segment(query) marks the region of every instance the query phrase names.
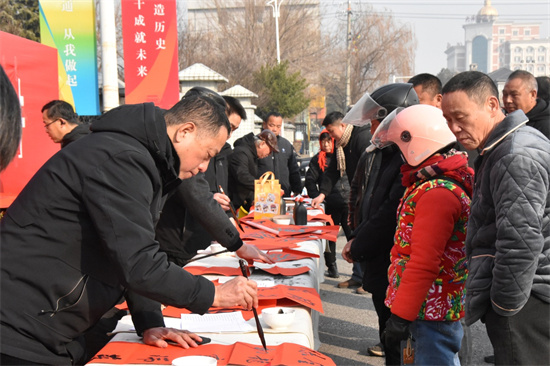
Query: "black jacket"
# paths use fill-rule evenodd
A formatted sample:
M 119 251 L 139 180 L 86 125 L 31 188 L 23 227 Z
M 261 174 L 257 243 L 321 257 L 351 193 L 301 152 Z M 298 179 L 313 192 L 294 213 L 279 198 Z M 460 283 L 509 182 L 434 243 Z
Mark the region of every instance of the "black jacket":
M 85 136 L 91 132 L 90 128 L 90 124 L 78 124 L 72 131 L 68 133 L 62 138 L 61 145 L 62 148 L 66 147 L 66 146 L 75 141 Z
M 252 132 L 235 141 L 233 152 L 229 160 L 229 188 L 233 205 L 237 210 L 241 206 L 248 210 L 254 199 L 254 181 L 259 177 L 257 165 L 258 159 L 256 147 L 254 139 L 254 135 Z
M 350 185 L 354 176 L 357 164 L 360 157 L 370 143 L 371 137 L 370 126 L 358 127 L 354 126 L 349 142 L 344 148 L 346 167 L 346 172 Z M 321 183 L 320 192 L 328 196 L 334 186 L 340 177 L 340 172 L 337 168 L 337 159 L 333 158 L 326 169 L 322 184 Z
M 204 176 L 209 185 L 210 191 L 213 193 L 219 192 L 218 186 L 221 185 L 227 195 L 229 195 L 228 183 L 229 175 L 229 157 L 232 153 L 232 149 L 230 144 L 225 143 L 220 152 L 214 157 L 210 161 L 207 169 Z
M 277 135 L 277 138 L 279 153 L 273 152 L 268 157 L 258 160 L 258 174 L 259 176 L 268 171 L 272 171 L 275 175 L 285 193 L 285 196 L 290 196 L 293 191 L 297 195 L 301 193 L 302 189 L 302 186 L 300 174 L 293 145 L 285 138 Z
M 349 197 L 350 187 L 347 176 L 342 176 L 337 182 L 329 195 L 325 197 L 326 211 L 332 211 L 335 209 L 346 208 L 348 203 Z M 322 181 L 324 173 L 321 169 L 318 161 L 319 157 L 319 153 L 317 153 L 310 161 L 306 175 L 305 184 L 309 197 L 314 198 L 320 194 L 318 187 Z M 334 154 L 327 154 L 327 163 L 330 164 L 330 161 L 335 158 Z
M 238 250 L 243 243 L 237 230 L 219 204 L 213 198 L 213 194 L 209 188 L 208 182 L 204 179 L 204 175 L 201 173 L 191 178 L 183 180 L 173 195 L 166 201 L 156 228 L 156 237 L 162 250 L 167 254 L 170 261 L 182 266 L 200 250 L 209 246 L 211 241 L 215 240 L 232 251 Z
M 526 114 L 529 120 L 526 125 L 533 127 L 543 133 L 546 137 L 550 139 L 550 105 L 545 101 L 539 98 L 538 97 L 536 105 Z
M 179 160 L 167 135 L 163 113 L 151 103 L 118 107 L 92 124 L 92 133 L 61 150 L 42 166 L 7 211 L 0 223 L 1 256 L 1 322 L 0 326 L 1 352 L 14 357 L 45 364 L 69 364 L 77 359 L 73 346 L 78 337 L 97 322 L 103 314 L 118 302 L 126 289 L 169 305 L 188 308 L 194 312 L 203 313 L 212 305 L 215 289 L 211 282 L 199 276 L 193 276 L 174 264 L 170 264 L 154 238 L 154 226 L 163 203 L 162 193 L 170 191 L 178 182 Z M 131 308 L 132 313 L 139 313 L 139 309 Z
M 390 252 L 393 245 L 397 221 L 396 216 L 398 205 L 406 188 L 402 186 L 400 168 L 404 164 L 399 150 L 396 146 L 390 146 L 384 149 L 370 149 L 363 153 L 357 166 L 356 173 L 352 182 L 350 198 L 350 220 L 354 225 L 354 230 L 351 236 L 355 239 L 351 247 L 351 255 L 354 260 L 367 262 L 364 273 L 363 285 L 366 290 L 372 291 L 382 284 L 387 287 L 387 269 L 390 263 Z

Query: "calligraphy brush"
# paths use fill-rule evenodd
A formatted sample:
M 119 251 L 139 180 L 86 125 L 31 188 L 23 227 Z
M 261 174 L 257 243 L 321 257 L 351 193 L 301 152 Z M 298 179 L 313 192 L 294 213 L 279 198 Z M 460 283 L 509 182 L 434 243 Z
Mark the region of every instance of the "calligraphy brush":
M 224 249 L 224 250 L 213 253 L 208 254 L 200 257 L 193 258 L 187 261 L 186 264 L 199 260 L 213 256 L 224 253 L 229 252 L 229 249 Z
M 229 202 L 229 204 L 230 210 L 234 219 L 241 230 L 244 234 L 244 230 L 242 226 L 241 225 L 235 210 L 231 202 Z M 221 185 L 218 186 L 221 193 L 225 195 L 225 193 Z
M 253 307 L 252 309 L 254 316 L 257 328 L 258 334 L 265 351 L 267 352 L 267 350 L 265 338 L 263 330 L 259 320 L 256 308 Z M 239 263 L 240 267 L 242 273 L 245 278 L 248 278 L 247 264 L 244 259 L 239 259 Z

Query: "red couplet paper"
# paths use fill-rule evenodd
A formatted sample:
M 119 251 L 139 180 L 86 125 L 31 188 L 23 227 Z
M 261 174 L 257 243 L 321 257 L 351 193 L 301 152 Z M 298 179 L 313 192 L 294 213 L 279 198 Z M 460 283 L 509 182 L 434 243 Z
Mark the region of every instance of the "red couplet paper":
M 276 266 L 269 268 L 263 268 L 259 269 L 262 270 L 271 274 L 275 275 L 290 276 L 294 276 L 305 273 L 309 272 L 309 267 L 305 266 L 289 268 L 285 268 Z
M 215 307 L 211 307 L 206 313 L 212 314 L 233 312 L 237 311 L 241 311 L 245 320 L 249 320 L 253 318 L 253 312 L 251 311 L 242 310 L 242 308 L 238 307 L 227 308 Z M 191 311 L 182 308 L 178 308 L 171 306 L 167 306 L 162 312 L 163 316 L 176 318 L 180 318 L 181 314 L 191 314 Z M 265 308 L 274 307 L 278 305 L 278 301 L 275 299 L 266 299 L 262 300 L 259 300 L 259 305 L 257 309 L 259 314 Z
M 311 226 L 280 225 L 278 235 L 245 226 L 245 231 L 240 237 L 246 241 L 253 241 L 253 244 L 262 250 L 277 249 L 287 247 L 296 247 L 297 243 L 309 240 L 325 239 L 336 242 L 339 226 L 319 226 L 315 227 Z M 266 226 L 273 227 L 275 224 L 269 221 L 265 221 Z
M 280 285 L 270 287 L 266 287 L 258 288 L 258 298 L 263 300 L 266 299 L 288 299 L 317 311 L 324 313 L 321 300 L 318 292 L 314 288 Z
M 336 366 L 333 360 L 327 356 L 308 348 L 292 343 L 283 343 L 277 347 L 277 351 L 269 364 L 270 366 L 289 365 L 308 365 L 327 366 L 332 365 Z
M 237 276 L 242 274 L 239 268 L 231 267 L 213 267 L 191 266 L 186 266 L 185 270 L 194 275 L 214 274 L 228 276 Z
M 334 362 L 327 356 L 303 346 L 290 343 L 284 343 L 278 346 L 268 346 L 267 353 L 262 346 L 239 342 L 232 345 L 210 344 L 199 346 L 195 348 L 184 349 L 178 346 L 170 345 L 166 348 L 160 348 L 139 343 L 123 342 L 110 342 L 92 358 L 89 363 L 128 364 L 146 364 L 169 365 L 175 358 L 187 356 L 206 356 L 215 358 L 219 366 L 228 365 L 249 365 L 253 366 L 278 365 L 294 365 L 335 366 Z
M 194 275 L 200 275 L 211 274 L 229 276 L 238 276 L 242 274 L 239 268 L 231 267 L 218 267 L 214 266 L 210 267 L 194 266 L 186 266 L 185 270 Z M 284 252 L 268 253 L 268 256 L 274 260 L 274 262 L 280 262 L 301 259 L 309 257 L 319 257 L 318 255 L 301 252 L 288 251 L 290 252 Z M 293 276 L 305 273 L 309 271 L 309 267 L 305 266 L 287 268 L 275 266 L 270 268 L 260 268 L 264 271 L 274 275 Z
M 329 225 L 334 225 L 334 222 L 331 216 L 326 214 L 320 214 L 316 215 L 308 215 L 307 218 L 308 222 L 313 222 L 318 221 L 327 223 Z
M 276 263 L 281 262 L 289 261 L 298 260 L 306 258 L 319 258 L 319 254 L 305 252 L 301 251 L 284 248 L 282 251 L 268 251 L 266 255 Z
M 277 224 L 270 220 L 261 220 L 259 221 L 254 221 L 259 223 L 264 226 L 273 230 L 277 230 L 279 236 L 295 236 L 308 234 L 313 233 L 317 231 L 322 228 L 321 226 L 317 227 L 317 226 L 293 225 L 283 225 Z
M 278 237 L 272 234 L 258 230 L 248 230 L 248 227 L 245 227 L 245 234 L 241 234 L 241 238 L 249 243 L 253 244 L 261 250 L 267 250 L 287 248 L 294 248 L 298 247 L 298 243 L 302 242 L 306 240 L 316 240 L 317 238 L 313 236 L 308 238 L 300 237 Z
M 173 345 L 169 345 L 165 348 L 161 348 L 140 343 L 124 342 L 109 342 L 106 346 L 95 355 L 89 363 L 128 364 L 147 364 L 170 365 L 174 359 L 181 357 L 197 355 L 212 357 L 218 359 L 218 365 L 227 365 L 232 351 L 233 345 L 229 346 L 214 344 L 203 345 L 195 348 L 184 349 L 181 347 Z

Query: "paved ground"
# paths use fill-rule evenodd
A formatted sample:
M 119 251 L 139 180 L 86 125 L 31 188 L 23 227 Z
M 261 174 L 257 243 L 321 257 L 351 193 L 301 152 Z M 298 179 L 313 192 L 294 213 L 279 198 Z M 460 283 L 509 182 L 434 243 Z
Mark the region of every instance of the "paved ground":
M 373 306 L 370 294 L 362 295 L 356 294 L 354 289 L 341 289 L 336 287 L 337 283 L 348 279 L 351 275 L 351 265 L 344 261 L 340 254 L 345 241 L 345 237 L 340 237 L 337 243 L 337 262 L 340 273 L 340 278 L 334 279 L 326 277 L 324 282 L 321 286 L 321 297 L 325 314 L 320 316 L 319 333 L 322 344 L 319 351 L 331 357 L 337 365 L 384 365 L 384 358 L 367 356 L 367 347 L 378 343 L 378 323 L 376 313 Z M 490 366 L 482 360 L 487 355 L 492 354 L 492 349 L 483 324 L 477 322 L 470 327 L 472 342 L 472 358 L 470 363 L 462 363 L 473 365 Z

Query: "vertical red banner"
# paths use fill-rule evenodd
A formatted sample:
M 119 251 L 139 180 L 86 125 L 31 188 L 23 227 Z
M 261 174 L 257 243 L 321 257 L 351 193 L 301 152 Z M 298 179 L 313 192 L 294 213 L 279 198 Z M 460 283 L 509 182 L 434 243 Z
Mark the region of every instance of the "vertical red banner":
M 126 103 L 131 104 L 147 102 L 153 102 L 161 108 L 171 108 L 179 99 L 178 60 L 178 44 L 176 0 L 122 0 L 122 17 L 125 75 Z

